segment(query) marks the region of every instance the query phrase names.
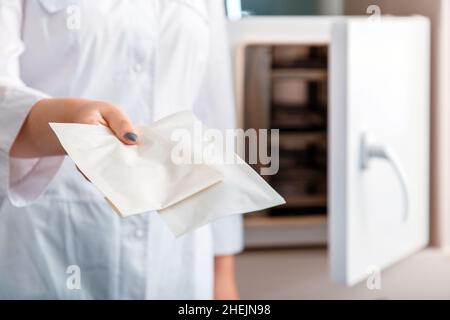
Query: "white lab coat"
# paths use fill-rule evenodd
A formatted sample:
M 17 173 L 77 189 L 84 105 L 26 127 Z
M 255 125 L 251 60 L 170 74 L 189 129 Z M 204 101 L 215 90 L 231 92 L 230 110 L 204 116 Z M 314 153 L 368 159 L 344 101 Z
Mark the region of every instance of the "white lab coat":
M 0 0 L 0 298 L 126 299 L 187 298 L 212 298 L 213 255 L 234 254 L 242 249 L 242 226 L 240 217 L 226 218 L 175 239 L 155 212 L 122 219 L 113 212 L 96 189 L 81 176 L 67 157 L 49 157 L 37 159 L 9 159 L 9 150 L 31 106 L 44 97 L 78 97 L 108 101 L 122 107 L 135 124 L 146 124 L 177 111 L 191 109 L 208 125 L 224 129 L 234 127 L 234 113 L 230 72 L 229 51 L 226 41 L 223 0 Z

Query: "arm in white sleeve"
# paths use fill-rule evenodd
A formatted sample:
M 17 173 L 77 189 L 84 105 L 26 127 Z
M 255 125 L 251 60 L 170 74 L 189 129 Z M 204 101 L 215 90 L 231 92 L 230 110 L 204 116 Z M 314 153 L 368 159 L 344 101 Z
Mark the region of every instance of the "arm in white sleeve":
M 9 152 L 32 106 L 38 101 L 49 96 L 26 86 L 20 78 L 20 65 L 19 58 L 25 48 L 21 36 L 21 31 L 23 11 L 23 0 L 0 0 L 0 133 L 0 196 L 9 198 L 14 205 L 19 206 L 27 205 L 43 193 L 60 166 L 65 157 L 49 157 L 34 159 L 17 159 L 9 157 Z
M 224 2 L 221 0 L 208 0 L 207 3 L 209 7 L 209 17 L 211 28 L 211 45 L 208 62 L 202 87 L 194 111 L 199 118 L 209 127 L 223 130 L 230 129 L 234 129 L 236 124 L 235 113 L 234 96 L 232 86 L 230 51 L 226 29 L 226 22 L 224 8 Z M 242 215 L 236 215 L 220 219 L 212 223 L 214 246 L 215 255 L 219 256 L 239 253 L 243 248 L 243 236 Z

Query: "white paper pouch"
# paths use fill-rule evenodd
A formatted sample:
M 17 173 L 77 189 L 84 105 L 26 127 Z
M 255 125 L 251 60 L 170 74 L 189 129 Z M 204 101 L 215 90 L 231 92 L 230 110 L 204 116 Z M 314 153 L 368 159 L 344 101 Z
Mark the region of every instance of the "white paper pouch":
M 123 144 L 107 127 L 100 125 L 69 124 L 51 123 L 50 125 L 67 153 L 86 177 L 95 185 L 119 214 L 124 217 L 131 215 L 165 208 L 178 202 L 222 180 L 222 173 L 208 166 L 201 164 L 187 164 L 175 165 L 170 159 L 170 154 L 174 144 L 167 138 L 160 136 L 149 127 L 141 127 L 137 128 L 140 140 L 138 145 L 130 146 Z
M 179 139 L 175 151 L 181 146 L 187 149 L 191 148 L 192 158 L 201 153 L 212 153 L 219 156 L 203 157 L 203 163 L 222 173 L 223 177 L 222 181 L 191 196 L 180 202 L 159 211 L 160 215 L 174 234 L 178 236 L 220 218 L 236 214 L 241 214 L 258 211 L 279 205 L 284 204 L 285 200 L 256 172 L 230 148 L 224 148 L 225 142 L 219 143 L 213 139 L 206 126 L 201 123 L 192 112 L 187 111 L 174 114 L 155 122 L 151 127 L 162 136 L 174 138 L 185 137 L 192 137 L 191 141 Z M 198 148 L 198 141 L 201 140 L 202 146 Z M 187 145 L 190 141 L 191 146 Z
M 274 190 L 248 165 L 231 150 L 224 150 L 221 144 L 213 139 L 209 141 L 198 135 L 198 129 L 204 133 L 207 129 L 189 110 L 171 115 L 147 126 L 138 127 L 140 142 L 138 146 L 125 146 L 105 127 L 101 126 L 70 124 L 50 124 L 68 154 L 80 169 L 117 209 L 123 217 L 156 209 L 176 237 L 217 219 L 231 215 L 257 211 L 285 203 L 284 199 Z M 200 162 L 186 161 L 177 156 L 180 150 L 189 151 L 192 159 L 202 158 Z M 214 156 L 208 157 L 201 157 L 206 150 Z

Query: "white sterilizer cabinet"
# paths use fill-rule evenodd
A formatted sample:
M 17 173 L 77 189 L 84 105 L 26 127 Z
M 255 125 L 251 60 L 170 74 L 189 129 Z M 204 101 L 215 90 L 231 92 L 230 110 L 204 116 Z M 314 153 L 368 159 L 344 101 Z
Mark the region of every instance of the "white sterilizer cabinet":
M 333 280 L 350 285 L 362 280 L 373 270 L 382 269 L 425 247 L 428 243 L 429 199 L 429 113 L 430 31 L 429 22 L 424 16 L 371 18 L 359 17 L 250 17 L 228 23 L 233 51 L 238 122 L 242 128 L 269 129 L 280 129 L 280 157 L 278 174 L 264 178 L 287 199 L 286 206 L 246 216 L 246 242 L 249 247 L 303 245 L 327 245 L 330 260 L 329 265 Z

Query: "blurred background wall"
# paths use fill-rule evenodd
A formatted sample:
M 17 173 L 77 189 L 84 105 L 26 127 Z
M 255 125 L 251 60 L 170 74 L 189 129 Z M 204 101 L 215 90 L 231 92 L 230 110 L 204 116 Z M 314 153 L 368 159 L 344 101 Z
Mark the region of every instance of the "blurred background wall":
M 296 0 L 279 0 L 275 1 L 271 0 L 242 0 L 242 9 L 247 12 L 254 15 L 312 15 L 317 13 L 317 1 L 311 0 L 304 0 L 300 1 Z
M 244 13 L 252 15 L 315 15 L 319 14 L 332 15 L 338 15 L 343 13 L 343 0 L 229 0 L 226 2 L 239 2 Z

